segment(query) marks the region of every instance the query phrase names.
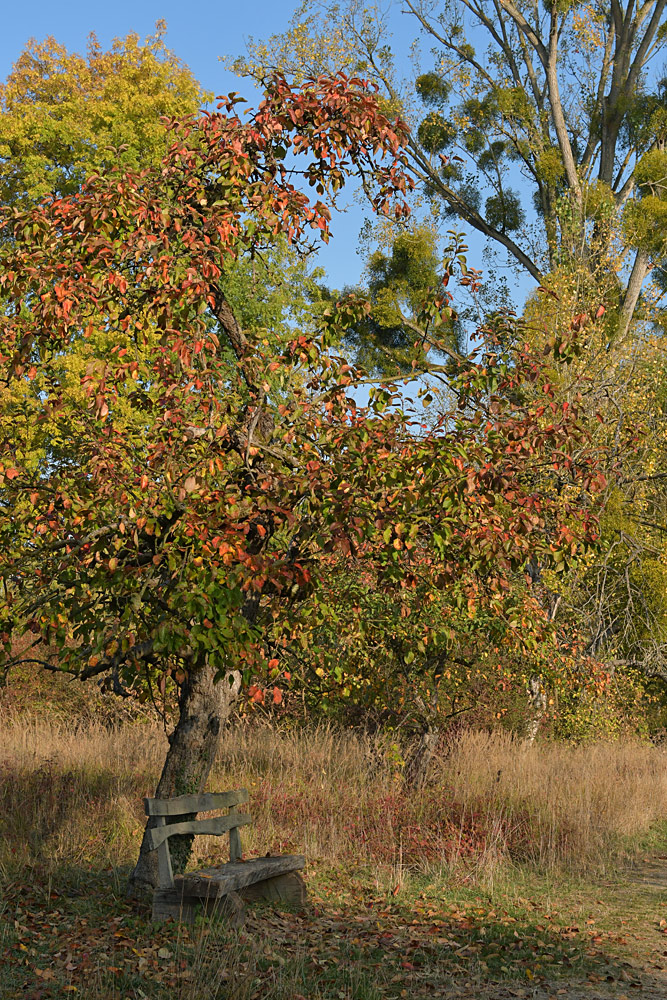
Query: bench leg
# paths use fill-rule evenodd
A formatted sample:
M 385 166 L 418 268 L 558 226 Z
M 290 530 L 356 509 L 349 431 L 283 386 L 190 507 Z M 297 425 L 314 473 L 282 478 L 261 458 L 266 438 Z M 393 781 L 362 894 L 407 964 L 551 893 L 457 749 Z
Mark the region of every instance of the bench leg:
M 204 907 L 207 915 L 214 919 L 223 921 L 226 926 L 235 929 L 242 927 L 245 921 L 246 909 L 244 902 L 241 896 L 238 892 L 231 892 L 224 896 L 204 901 Z
M 243 900 L 250 902 L 260 900 L 288 903 L 300 907 L 305 905 L 307 901 L 307 895 L 305 883 L 298 872 L 290 872 L 260 881 L 240 890 L 239 893 Z
M 153 922 L 162 922 L 171 917 L 176 921 L 189 924 L 194 923 L 197 913 L 201 911 L 201 900 L 193 898 L 183 898 L 176 889 L 156 889 L 153 896 L 152 917 Z
M 245 905 L 239 894 L 234 891 L 222 897 L 209 899 L 194 896 L 182 897 L 178 889 L 158 889 L 154 891 L 152 917 L 153 921 L 162 922 L 170 917 L 181 923 L 192 924 L 198 915 L 203 915 L 224 921 L 230 928 L 237 928 L 243 925 L 245 918 Z

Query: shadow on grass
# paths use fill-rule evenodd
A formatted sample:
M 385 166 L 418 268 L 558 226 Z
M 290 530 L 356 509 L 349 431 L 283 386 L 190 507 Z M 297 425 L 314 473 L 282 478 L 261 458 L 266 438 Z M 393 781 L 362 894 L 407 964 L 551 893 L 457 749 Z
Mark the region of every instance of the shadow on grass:
M 596 982 L 620 978 L 613 937 L 588 926 L 573 926 L 529 903 L 509 909 L 493 904 L 489 897 L 454 902 L 456 891 L 442 883 L 423 892 L 371 895 L 371 881 L 333 869 L 322 871 L 311 865 L 309 907 L 297 912 L 260 903 L 249 910 L 246 926 L 240 933 L 206 920 L 188 929 L 172 923 L 152 925 L 149 912 L 127 902 L 124 892 L 128 869 L 103 870 L 73 865 L 56 868 L 35 864 L 4 879 L 0 920 L 0 996 L 5 1000 L 55 1000 L 76 995 L 91 1000 L 117 1000 L 128 997 L 155 1000 L 340 1000 L 397 1000 L 401 997 L 447 996 L 460 982 L 460 996 L 474 996 L 474 986 L 513 981 L 535 986 L 543 980 L 562 984 L 588 977 Z
M 19 768 L 15 766 L 0 765 L 0 862 L 10 865 L 48 861 L 57 856 L 77 855 L 100 861 L 101 867 L 109 856 L 109 845 L 117 839 L 131 836 L 128 828 L 138 825 L 127 804 L 136 802 L 138 807 L 151 779 L 140 774 L 120 774 L 105 765 L 63 768 L 48 759 L 33 767 Z

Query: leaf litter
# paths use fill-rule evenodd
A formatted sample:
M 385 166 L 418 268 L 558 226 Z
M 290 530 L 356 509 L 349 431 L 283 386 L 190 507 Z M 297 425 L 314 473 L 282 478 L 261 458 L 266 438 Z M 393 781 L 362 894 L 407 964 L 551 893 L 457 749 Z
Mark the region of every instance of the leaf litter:
M 382 891 L 365 876 L 312 867 L 308 907 L 299 911 L 262 904 L 251 906 L 243 929 L 233 932 L 217 921 L 200 922 L 193 927 L 151 924 L 148 912 L 136 913 L 120 894 L 108 872 L 89 877 L 89 893 L 69 893 L 66 884 L 47 892 L 36 882 L 32 888 L 9 884 L 4 893 L 1 992 L 6 1000 L 52 1000 L 67 996 L 103 998 L 184 998 L 197 996 L 198 983 L 218 983 L 211 997 L 275 998 L 393 1000 L 447 995 L 455 982 L 458 997 L 575 997 L 566 984 L 572 978 L 583 983 L 581 996 L 622 996 L 617 992 L 642 989 L 633 965 L 622 960 L 633 947 L 627 931 L 600 927 L 593 916 L 577 923 L 536 901 L 524 899 L 509 907 L 482 895 L 453 903 L 436 883 L 419 893 Z M 664 957 L 665 917 L 659 916 L 652 929 Z M 664 963 L 655 961 L 656 975 Z

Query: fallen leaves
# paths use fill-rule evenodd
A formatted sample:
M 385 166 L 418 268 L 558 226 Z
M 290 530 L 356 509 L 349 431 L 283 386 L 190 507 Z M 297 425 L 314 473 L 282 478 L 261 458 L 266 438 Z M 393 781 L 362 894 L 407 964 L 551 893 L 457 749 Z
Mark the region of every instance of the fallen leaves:
M 307 1000 L 313 995 L 329 1000 L 356 995 L 354 985 L 366 977 L 386 1000 L 429 997 L 472 974 L 487 984 L 500 983 L 506 996 L 532 996 L 533 989 L 566 973 L 594 984 L 617 981 L 636 988 L 635 970 L 609 966 L 609 954 L 624 938 L 598 927 L 592 917 L 575 924 L 561 919 L 553 909 L 546 915 L 533 900 L 524 900 L 511 907 L 480 897 L 453 903 L 443 899 L 437 887 L 410 897 L 408 878 L 395 896 L 391 884 L 381 893 L 361 876 L 310 866 L 310 907 L 296 913 L 262 904 L 249 908 L 246 926 L 238 933 L 211 922 L 190 929 L 168 922 L 158 928 L 132 910 L 103 873 L 90 873 L 86 891 L 49 894 L 14 887 L 5 900 L 12 924 L 5 936 L 5 967 L 10 969 L 15 992 L 8 991 L 0 974 L 2 1000 L 51 999 L 66 995 L 84 995 L 92 973 L 101 981 L 102 996 L 159 998 L 190 995 L 189 990 L 233 980 L 244 982 L 248 1000 L 258 1000 L 270 994 L 277 974 L 295 987 L 308 983 Z M 210 991 L 211 998 L 227 995 Z M 527 990 L 515 985 L 523 979 Z

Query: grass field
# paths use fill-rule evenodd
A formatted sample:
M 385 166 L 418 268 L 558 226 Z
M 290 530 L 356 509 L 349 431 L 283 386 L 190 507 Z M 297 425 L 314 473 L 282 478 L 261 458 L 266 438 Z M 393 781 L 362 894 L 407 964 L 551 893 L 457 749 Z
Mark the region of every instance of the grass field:
M 310 907 L 302 913 L 256 905 L 241 933 L 209 921 L 188 929 L 169 923 L 157 928 L 124 898 L 124 881 L 138 850 L 143 826 L 142 796 L 152 794 L 167 745 L 164 731 L 149 723 L 126 724 L 114 729 L 8 715 L 3 719 L 0 749 L 0 875 L 2 886 L 0 997 L 42 1000 L 76 995 L 94 1000 L 137 998 L 283 998 L 381 1000 L 409 996 L 476 996 L 511 985 L 515 995 L 553 995 L 581 981 L 591 990 L 630 989 L 639 963 L 647 997 L 667 952 L 665 887 L 633 878 L 631 865 L 667 852 L 667 754 L 660 748 L 630 742 L 583 746 L 524 744 L 503 733 L 467 733 L 442 749 L 422 790 L 405 790 L 399 748 L 388 738 L 373 738 L 326 729 L 279 733 L 267 726 L 241 727 L 228 731 L 209 788 L 249 787 L 254 822 L 244 840 L 245 855 L 284 852 L 306 853 Z M 192 865 L 224 859 L 224 839 L 200 838 Z

